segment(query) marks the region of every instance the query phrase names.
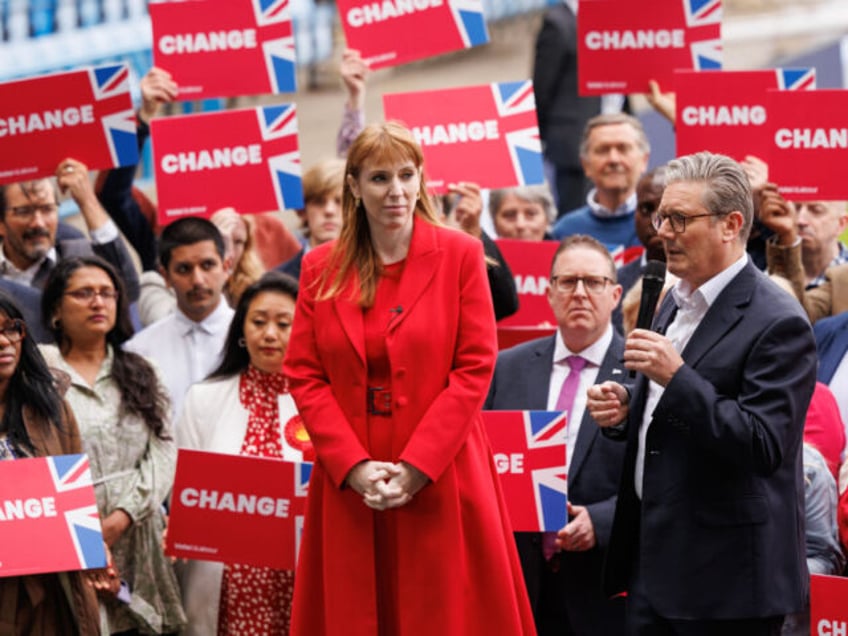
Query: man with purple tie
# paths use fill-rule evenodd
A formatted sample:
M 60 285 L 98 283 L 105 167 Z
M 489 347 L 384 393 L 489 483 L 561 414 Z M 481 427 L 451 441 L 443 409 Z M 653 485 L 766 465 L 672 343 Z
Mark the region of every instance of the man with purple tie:
M 621 297 L 621 288 L 616 282 L 616 267 L 607 249 L 595 239 L 579 234 L 563 240 L 553 258 L 548 298 L 559 326 L 555 335 L 527 342 L 500 353 L 485 407 L 491 410 L 554 410 L 567 412 L 567 459 L 569 523 L 557 533 L 516 533 L 516 540 L 539 636 L 619 636 L 623 631 L 623 598 L 608 600 L 601 588 L 602 564 L 612 522 L 623 455 L 623 445 L 605 438 L 585 410 L 587 388 L 598 381 L 623 379 L 623 340 L 612 327 L 611 316 Z

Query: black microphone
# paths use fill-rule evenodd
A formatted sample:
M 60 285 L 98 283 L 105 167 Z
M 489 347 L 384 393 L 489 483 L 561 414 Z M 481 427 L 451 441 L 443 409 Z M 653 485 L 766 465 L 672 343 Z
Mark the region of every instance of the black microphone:
M 666 265 L 663 261 L 649 260 L 646 265 L 642 278 L 642 287 L 640 304 L 635 329 L 650 329 L 654 316 L 657 304 L 665 282 Z M 631 379 L 635 378 L 635 371 L 631 369 L 630 374 Z

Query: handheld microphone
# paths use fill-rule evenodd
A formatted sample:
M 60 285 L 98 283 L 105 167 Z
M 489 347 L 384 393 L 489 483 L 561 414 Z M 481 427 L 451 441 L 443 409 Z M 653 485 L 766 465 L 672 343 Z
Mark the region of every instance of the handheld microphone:
M 658 301 L 665 282 L 666 265 L 663 261 L 649 260 L 646 265 L 642 280 L 642 287 L 640 304 L 635 328 L 642 329 L 650 329 Z M 635 371 L 631 369 L 630 374 L 631 379 L 635 378 Z

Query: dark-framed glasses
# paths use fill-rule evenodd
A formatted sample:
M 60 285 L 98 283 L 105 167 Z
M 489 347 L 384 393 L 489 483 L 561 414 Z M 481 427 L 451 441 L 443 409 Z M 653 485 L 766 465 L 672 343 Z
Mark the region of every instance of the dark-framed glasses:
M 9 342 L 14 343 L 20 342 L 26 336 L 26 330 L 25 323 L 20 319 L 11 319 L 0 323 L 0 332 Z
M 111 288 L 103 288 L 98 290 L 91 287 L 86 287 L 73 290 L 66 291 L 65 295 L 69 296 L 80 302 L 90 302 L 97 296 L 98 296 L 105 301 L 113 301 L 117 299 L 119 295 L 118 290 Z
M 667 213 L 654 212 L 651 216 L 651 223 L 655 230 L 659 231 L 664 221 L 669 221 L 672 231 L 676 233 L 683 233 L 686 229 L 686 223 L 691 220 L 704 217 L 721 216 L 725 213 L 718 213 L 714 212 L 701 214 L 687 215 L 681 214 L 677 212 Z
M 27 221 L 33 219 L 36 213 L 40 213 L 44 216 L 50 216 L 58 212 L 59 206 L 54 203 L 48 204 L 34 204 L 12 207 L 8 210 L 13 218 Z
M 561 294 L 571 294 L 576 290 L 578 283 L 582 283 L 586 291 L 593 294 L 599 294 L 605 290 L 607 283 L 614 283 L 613 279 L 603 276 L 576 276 L 562 275 L 560 276 L 553 276 L 550 280 L 551 287 L 557 292 Z

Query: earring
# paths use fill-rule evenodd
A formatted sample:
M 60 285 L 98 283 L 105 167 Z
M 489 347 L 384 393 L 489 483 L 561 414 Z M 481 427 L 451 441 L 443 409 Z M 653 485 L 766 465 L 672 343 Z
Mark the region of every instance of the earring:
M 355 198 L 355 209 L 357 209 L 358 210 L 360 208 L 361 200 L 358 196 L 356 197 Z
M 240 337 L 237 342 L 238 346 L 242 348 L 245 348 L 246 346 L 246 341 L 244 337 Z
M 59 326 L 59 319 L 55 316 L 51 321 L 50 325 L 52 330 L 57 330 Z

